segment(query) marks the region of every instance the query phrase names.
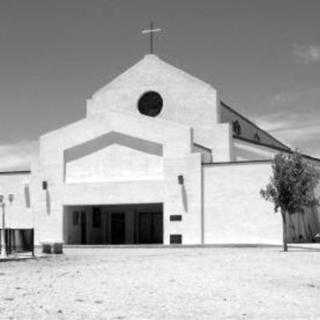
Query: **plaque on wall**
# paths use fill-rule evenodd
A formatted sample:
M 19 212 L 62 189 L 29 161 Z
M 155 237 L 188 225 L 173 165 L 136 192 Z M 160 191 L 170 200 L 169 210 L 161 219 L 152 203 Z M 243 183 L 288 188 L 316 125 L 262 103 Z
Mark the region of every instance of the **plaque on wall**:
M 170 237 L 170 244 L 182 244 L 182 235 L 180 234 L 171 234 Z
M 170 221 L 181 221 L 182 219 L 182 215 L 170 215 Z

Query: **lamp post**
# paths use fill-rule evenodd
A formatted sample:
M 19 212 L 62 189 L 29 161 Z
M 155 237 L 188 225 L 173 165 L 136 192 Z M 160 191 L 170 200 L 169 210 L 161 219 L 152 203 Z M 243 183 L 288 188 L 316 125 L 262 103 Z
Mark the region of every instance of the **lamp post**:
M 1 258 L 6 258 L 7 256 L 6 238 L 5 225 L 5 203 L 4 199 L 5 199 L 4 195 L 0 194 L 0 206 L 2 210 L 2 219 L 1 238 L 1 255 L 0 253 Z M 12 194 L 8 194 L 8 199 L 11 204 L 15 196 Z
M 0 204 L 2 211 L 2 220 L 1 237 L 1 258 L 6 258 L 7 256 L 6 244 L 5 237 L 5 209 L 4 196 L 2 195 L 0 195 Z

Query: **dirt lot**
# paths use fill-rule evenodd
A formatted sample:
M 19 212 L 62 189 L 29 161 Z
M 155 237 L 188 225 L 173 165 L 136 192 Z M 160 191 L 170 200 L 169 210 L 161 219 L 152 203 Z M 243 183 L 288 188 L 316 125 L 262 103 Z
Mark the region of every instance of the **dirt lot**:
M 199 248 L 163 249 L 148 248 L 146 249 L 67 249 L 64 255 L 25 261 L 0 263 L 0 319 L 144 319 L 320 319 L 320 251 L 293 249 L 288 253 L 282 253 L 279 248 Z

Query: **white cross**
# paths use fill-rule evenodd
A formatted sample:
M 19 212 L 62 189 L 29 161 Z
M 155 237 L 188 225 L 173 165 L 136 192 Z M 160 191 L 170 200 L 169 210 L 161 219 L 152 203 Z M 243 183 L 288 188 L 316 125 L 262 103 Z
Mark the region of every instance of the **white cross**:
M 143 30 L 142 33 L 143 34 L 150 34 L 150 53 L 153 54 L 154 48 L 154 43 L 153 34 L 157 32 L 159 32 L 163 31 L 159 28 L 154 29 L 153 24 L 153 22 L 151 22 L 150 25 L 150 29 Z

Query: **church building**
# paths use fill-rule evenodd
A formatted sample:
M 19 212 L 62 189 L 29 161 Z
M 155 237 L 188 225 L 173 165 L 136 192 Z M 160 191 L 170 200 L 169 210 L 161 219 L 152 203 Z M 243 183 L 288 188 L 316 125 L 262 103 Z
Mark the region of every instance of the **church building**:
M 0 193 L 14 195 L 6 205 L 6 228 L 35 228 L 35 243 L 52 242 L 63 242 L 67 244 L 181 244 L 191 245 L 228 243 L 279 244 L 282 238 L 281 217 L 273 212 L 273 206 L 260 196 L 260 191 L 269 181 L 273 156 L 279 152 L 291 152 L 289 148 L 219 99 L 218 91 L 210 85 L 167 63 L 155 55 L 149 54 L 87 99 L 86 113 L 83 119 L 43 135 L 39 139 L 39 151 L 28 171 L 0 172 Z M 319 214 L 314 210 L 305 224 L 300 225 L 302 233 L 319 231 Z M 320 164 L 317 159 L 305 156 L 316 165 Z

